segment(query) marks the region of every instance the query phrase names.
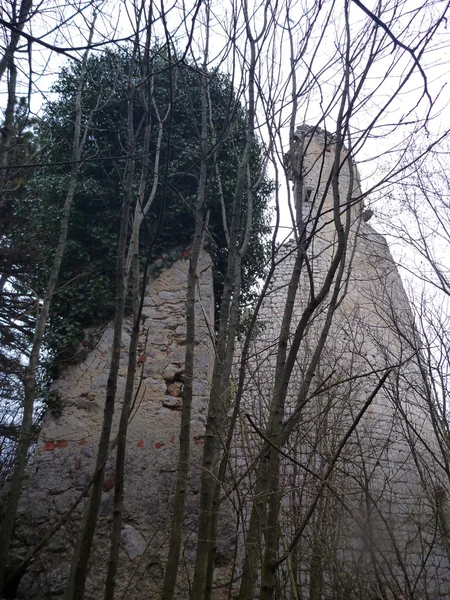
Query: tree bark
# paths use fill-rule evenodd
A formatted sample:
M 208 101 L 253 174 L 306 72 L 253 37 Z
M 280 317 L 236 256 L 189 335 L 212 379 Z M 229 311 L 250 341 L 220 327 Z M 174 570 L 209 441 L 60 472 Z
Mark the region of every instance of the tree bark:
M 64 600 L 83 600 L 85 592 L 85 584 L 88 571 L 88 564 L 97 522 L 101 501 L 104 476 L 104 467 L 109 445 L 114 414 L 118 375 L 121 352 L 121 346 L 123 319 L 126 298 L 125 279 L 125 272 L 126 250 L 132 189 L 134 180 L 135 164 L 134 159 L 128 158 L 126 162 L 126 167 L 124 197 L 122 208 L 118 246 L 116 284 L 116 306 L 111 361 L 107 384 L 102 428 L 98 445 L 96 464 L 98 475 L 94 483 L 86 506 L 80 531 L 72 558 L 68 582 L 64 595 Z M 128 94 L 128 133 L 133 132 L 133 104 L 134 88 L 131 82 L 135 62 L 133 57 L 130 68 Z M 127 149 L 131 155 L 134 151 L 134 143 Z M 135 138 L 129 135 L 129 141 Z
M 209 599 L 212 579 L 211 558 L 215 543 L 214 536 L 217 519 L 218 481 L 215 472 L 218 468 L 221 456 L 222 441 L 225 436 L 226 406 L 232 360 L 229 353 L 233 353 L 239 307 L 240 289 L 240 244 L 244 242 L 242 235 L 243 194 L 245 189 L 254 133 L 255 109 L 255 93 L 256 43 L 251 41 L 251 58 L 249 72 L 249 106 L 246 137 L 246 143 L 237 174 L 229 234 L 228 261 L 220 312 L 219 327 L 206 426 L 200 499 L 200 511 L 196 560 L 192 593 L 192 599 Z
M 69 222 L 72 204 L 77 184 L 82 151 L 90 124 L 86 125 L 82 134 L 81 120 L 82 116 L 81 103 L 82 93 L 85 83 L 86 68 L 89 51 L 86 51 L 83 58 L 83 64 L 78 83 L 76 95 L 76 110 L 73 151 L 72 156 L 74 163 L 71 170 L 67 192 L 61 216 L 59 238 L 43 301 L 42 308 L 36 322 L 31 351 L 28 364 L 24 374 L 24 393 L 22 423 L 16 453 L 13 472 L 5 503 L 4 515 L 0 537 L 0 582 L 3 582 L 6 565 L 26 466 L 29 446 L 33 436 L 33 418 L 36 389 L 36 377 L 39 366 L 40 354 L 50 310 L 51 303 L 55 292 L 66 245 Z M 95 16 L 90 35 L 92 40 L 95 21 Z
M 133 286 L 133 326 L 129 349 L 127 375 L 117 438 L 117 447 L 115 471 L 115 479 L 114 502 L 112 530 L 110 538 L 110 549 L 104 595 L 104 600 L 113 600 L 115 592 L 117 571 L 119 562 L 119 551 L 122 529 L 125 483 L 125 466 L 126 448 L 128 424 L 132 405 L 137 359 L 137 348 L 139 336 L 140 313 L 139 308 L 139 269 L 138 250 L 136 246 L 132 262 Z M 145 288 L 141 293 L 145 294 Z
M 195 226 L 194 237 L 190 252 L 187 286 L 186 309 L 186 341 L 185 364 L 183 396 L 180 431 L 180 444 L 177 479 L 167 560 L 161 600 L 172 600 L 174 595 L 182 541 L 183 525 L 188 484 L 191 439 L 190 428 L 193 394 L 196 326 L 195 320 L 196 288 L 198 281 L 198 265 L 202 247 L 204 227 L 207 178 L 207 171 L 209 159 L 208 128 L 208 82 L 207 69 L 209 49 L 209 29 L 207 23 L 206 30 L 206 46 L 204 51 L 203 70 L 201 77 L 201 115 L 200 144 L 202 157 L 200 165 L 200 174 L 195 213 Z M 206 20 L 209 21 L 209 6 L 206 5 Z

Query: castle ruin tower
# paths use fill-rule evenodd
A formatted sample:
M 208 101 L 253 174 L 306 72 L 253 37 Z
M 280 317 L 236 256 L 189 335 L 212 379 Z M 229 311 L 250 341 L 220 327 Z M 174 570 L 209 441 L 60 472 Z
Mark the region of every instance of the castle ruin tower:
M 333 137 L 321 130 L 305 126 L 297 129 L 295 144 L 296 154 L 290 169 L 293 175 L 298 225 L 296 235 L 278 249 L 276 272 L 259 314 L 258 329 L 249 358 L 242 427 L 247 432 L 246 442 L 236 441 L 236 469 L 245 450 L 247 466 L 263 455 L 269 456 L 256 477 L 247 477 L 248 520 L 242 535 L 247 544 L 242 568 L 243 578 L 254 569 L 254 579 L 241 587 L 240 600 L 250 593 L 256 598 L 265 584 L 256 564 L 265 564 L 270 529 L 278 528 L 280 544 L 275 588 L 280 598 L 337 599 L 434 599 L 450 597 L 449 559 L 442 522 L 441 477 L 433 456 L 436 442 L 416 345 L 417 335 L 407 295 L 385 239 L 369 225 L 370 212 L 364 211 L 358 170 L 344 148 L 340 152 L 336 182 L 336 150 Z M 287 313 L 287 304 L 296 268 L 299 272 L 287 342 L 285 369 L 280 370 L 282 329 Z M 272 522 L 261 498 L 277 493 L 279 498 L 277 520 Z M 281 402 L 279 381 L 288 371 L 286 396 Z
M 220 500 L 221 509 L 212 599 L 255 600 L 272 584 L 275 600 L 441 600 L 450 596 L 447 494 L 439 469 L 434 435 L 411 308 L 385 239 L 370 226 L 363 203 L 357 167 L 344 147 L 337 156 L 335 139 L 323 130 L 302 126 L 297 131 L 291 168 L 298 227 L 290 240 L 277 249 L 273 276 L 259 313 L 245 367 L 243 396 Z M 163 257 L 147 289 L 141 328 L 134 406 L 128 432 L 124 513 L 116 599 L 158 599 L 164 571 L 177 466 L 185 350 L 186 294 L 188 261 L 180 250 Z M 42 536 L 62 518 L 62 526 L 30 563 L 15 596 L 23 600 L 62 600 L 88 484 L 93 472 L 101 426 L 113 330 L 108 326 L 91 339 L 80 361 L 70 365 L 51 387 L 61 411 L 47 414 L 27 474 L 15 530 L 14 548 L 16 565 L 35 548 Z M 195 557 L 202 455 L 214 352 L 214 303 L 211 258 L 204 252 L 199 263 L 190 476 L 177 600 L 188 600 Z M 116 414 L 101 506 L 85 598 L 102 598 L 109 547 L 114 491 L 114 442 L 118 418 Z M 131 319 L 125 319 L 118 389 L 119 409 L 126 376 Z M 235 407 L 235 388 L 231 386 L 226 408 L 230 419 Z

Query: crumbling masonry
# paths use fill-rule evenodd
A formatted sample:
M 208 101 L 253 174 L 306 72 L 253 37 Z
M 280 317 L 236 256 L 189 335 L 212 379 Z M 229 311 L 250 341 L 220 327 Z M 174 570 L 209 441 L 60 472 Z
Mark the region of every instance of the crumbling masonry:
M 415 331 L 408 301 L 385 240 L 366 221 L 369 216 L 355 199 L 360 195 L 356 169 L 343 159 L 340 180 L 340 198 L 351 198 L 349 243 L 339 301 L 307 401 L 298 415 L 298 393 L 318 343 L 330 303 L 329 297 L 314 316 L 303 340 L 288 391 L 287 418 L 297 419 L 280 458 L 283 482 L 280 521 L 282 548 L 287 549 L 318 493 L 322 478 L 345 433 L 387 370 L 389 377 L 370 405 L 342 451 L 298 544 L 280 568 L 279 598 L 343 599 L 450 598 L 449 565 L 440 525 L 444 491 L 430 453 L 435 443 L 428 408 L 421 394 L 423 386 L 414 345 Z M 120 598 L 155 598 L 162 579 L 178 455 L 178 441 L 185 343 L 185 304 L 188 258 L 175 256 L 148 285 L 142 324 L 135 403 L 128 436 L 126 495 L 118 592 Z M 26 555 L 52 523 L 61 516 L 82 492 L 93 470 L 102 416 L 113 329 L 109 325 L 82 361 L 69 366 L 63 376 L 52 384 L 62 399 L 62 416 L 46 416 L 22 495 L 14 545 L 17 560 Z M 249 467 L 257 457 L 263 441 L 244 415 L 248 413 L 259 430 L 264 432 L 273 386 L 277 340 L 297 245 L 294 239 L 279 248 L 277 270 L 261 311 L 249 364 L 242 417 L 237 428 L 230 467 L 241 485 L 235 490 L 231 478 L 226 483 L 230 498 L 222 519 L 222 533 L 216 557 L 218 580 L 225 581 L 234 555 L 238 560 L 232 594 L 237 591 L 245 553 L 243 549 L 255 481 Z M 304 127 L 298 131 L 298 159 L 302 165 L 303 221 L 311 224 L 318 215 L 318 228 L 308 249 L 310 268 L 302 276 L 296 300 L 294 329 L 312 293 L 311 280 L 318 289 L 326 275 L 335 251 L 336 232 L 332 211 L 332 195 L 327 183 L 333 160 L 332 142 L 322 133 Z M 201 457 L 211 369 L 214 357 L 212 334 L 214 324 L 211 261 L 205 252 L 199 265 L 195 383 L 192 420 L 192 461 L 178 599 L 188 598 L 186 582 L 195 560 Z M 19 585 L 18 598 L 61 600 L 82 511 L 82 502 L 34 561 Z M 106 565 L 114 486 L 113 451 L 106 468 L 103 500 L 88 585 L 88 598 L 101 597 Z M 125 322 L 118 393 L 119 402 L 125 383 L 130 322 Z M 225 597 L 222 587 L 216 597 Z

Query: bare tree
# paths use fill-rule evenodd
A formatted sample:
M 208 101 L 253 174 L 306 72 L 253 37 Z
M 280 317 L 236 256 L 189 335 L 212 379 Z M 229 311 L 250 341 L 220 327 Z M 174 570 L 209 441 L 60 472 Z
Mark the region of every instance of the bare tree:
M 214 594 L 217 545 L 220 540 L 219 512 L 236 524 L 233 554 L 227 577 L 218 583 L 241 600 L 355 594 L 360 598 L 425 594 L 429 583 L 428 554 L 434 553 L 436 532 L 444 527 L 445 515 L 435 497 L 431 521 L 424 526 L 415 504 L 406 511 L 421 545 L 419 573 L 410 568 L 400 549 L 408 545 L 394 527 L 401 510 L 393 497 L 400 478 L 383 466 L 404 452 L 391 441 L 400 432 L 409 443 L 415 484 L 431 489 L 434 473 L 416 457 L 423 447 L 432 455 L 416 426 L 416 415 L 408 414 L 399 398 L 405 393 L 405 378 L 422 379 L 414 393 L 421 395 L 436 367 L 423 368 L 418 349 L 403 342 L 415 330 L 402 322 L 389 299 L 398 277 L 365 256 L 361 248 L 381 245 L 380 264 L 390 264 L 389 254 L 365 220 L 364 198 L 412 172 L 426 152 L 406 153 L 406 148 L 427 124 L 435 108 L 426 68 L 434 37 L 447 18 L 448 2 L 428 2 L 409 11 L 401 1 L 380 2 L 373 11 L 361 2 L 346 0 L 344 4 L 266 1 L 258 5 L 232 3 L 224 7 L 206 3 L 204 20 L 199 18 L 201 2 L 167 9 L 155 4 L 134 4 L 132 58 L 128 77 L 127 144 L 122 176 L 123 198 L 117 265 L 117 295 L 112 356 L 93 483 L 74 554 L 65 600 L 85 598 L 86 579 L 101 502 L 105 467 L 116 408 L 117 381 L 126 295 L 132 287 L 133 320 L 127 377 L 118 430 L 113 519 L 104 599 L 115 598 L 125 497 L 125 456 L 130 415 L 135 396 L 137 355 L 150 249 L 143 276 L 139 268 L 140 229 L 148 217 L 158 187 L 166 198 L 170 152 L 166 152 L 166 175 L 162 177 L 163 138 L 170 138 L 177 63 L 193 71 L 200 78 L 200 110 L 194 240 L 190 250 L 186 308 L 186 352 L 177 477 L 162 599 L 174 598 L 182 544 L 185 539 L 185 506 L 190 472 L 191 414 L 193 396 L 198 264 L 207 223 L 205 205 L 208 186 L 215 182 L 227 246 L 226 269 L 218 322 L 202 464 L 196 556 L 191 598 L 209 600 Z M 285 185 L 275 193 L 277 216 L 263 283 L 255 281 L 255 295 L 242 345 L 236 339 L 245 327 L 241 288 L 253 233 L 254 199 L 265 173 L 255 175 L 251 161 L 260 136 L 267 141 L 267 158 L 279 184 L 279 172 L 284 174 Z M 230 103 L 229 130 L 239 103 L 246 107 L 245 143 L 234 178 L 233 206 L 225 204 L 218 155 L 229 128 L 215 132 L 210 73 L 223 68 L 230 70 L 237 100 Z M 420 235 L 410 239 L 432 267 L 425 277 L 447 295 L 448 272 L 428 243 L 429 238 L 416 206 L 411 214 Z M 431 410 L 443 465 L 447 467 L 448 435 L 443 391 L 432 390 L 424 398 Z M 30 378 L 24 419 L 17 485 L 12 486 L 16 505 L 31 434 L 34 391 Z M 359 157 L 377 161 L 385 153 L 396 154 L 394 165 L 368 179 L 364 193 L 356 165 Z M 171 89 L 168 106 L 158 106 L 155 95 L 155 71 L 168 71 Z M 75 187 L 82 158 L 82 125 L 78 122 L 72 172 Z M 152 53 L 160 35 L 165 39 L 163 61 L 153 69 Z M 430 201 L 438 232 L 449 230 L 440 210 Z M 382 429 L 372 424 L 388 398 L 390 403 Z M 278 248 L 282 218 L 290 242 Z M 137 123 L 134 102 L 142 95 L 143 118 Z M 28 372 L 35 375 L 43 331 Z M 421 97 L 405 103 L 408 91 L 420 86 Z M 427 195 L 429 186 L 417 175 L 419 193 Z M 156 130 L 155 153 L 150 159 L 151 132 Z M 174 49 L 175 38 L 182 39 L 184 53 Z M 9 540 L 14 522 L 14 510 L 9 510 Z M 142 166 L 137 179 L 136 158 L 139 149 Z M 49 302 L 55 290 L 56 278 L 46 296 Z M 382 491 L 389 491 L 391 503 L 383 501 Z M 215 34 L 223 43 L 216 53 Z M 416 368 L 402 371 L 412 360 Z M 56 277 L 61 255 L 55 261 Z
M 9 487 L 6 501 L 1 538 L 0 573 L 0 580 L 3 581 L 12 533 L 28 455 L 28 451 L 33 435 L 33 415 L 36 392 L 36 380 L 44 334 L 49 316 L 50 306 L 57 284 L 66 244 L 70 215 L 81 163 L 82 152 L 89 132 L 90 122 L 82 125 L 82 95 L 85 82 L 86 68 L 89 52 L 87 49 L 83 58 L 83 64 L 78 82 L 76 101 L 76 116 L 73 147 L 73 165 L 69 179 L 66 197 L 61 217 L 59 238 L 41 309 L 37 319 L 34 332 L 33 342 L 24 376 L 24 389 L 23 412 L 20 435 L 18 441 L 14 464 L 14 469 Z M 93 34 L 95 23 L 95 14 L 91 29 L 91 35 Z
M 429 154 L 423 154 L 418 143 L 417 152 L 422 156 L 408 179 L 399 179 L 392 188 L 388 203 L 378 210 L 383 227 L 389 214 L 389 235 L 396 245 L 400 268 L 409 284 L 409 296 L 413 310 L 408 321 L 396 319 L 394 326 L 404 345 L 404 351 L 415 365 L 418 372 L 413 379 L 400 373 L 396 387 L 391 394 L 405 420 L 409 442 L 429 495 L 429 501 L 435 512 L 440 533 L 447 553 L 448 519 L 447 496 L 441 482 L 449 478 L 449 443 L 447 394 L 448 388 L 448 345 L 447 341 L 448 321 L 448 203 L 449 183 L 446 169 L 447 157 L 447 142 L 444 138 Z M 409 386 L 418 394 L 427 413 L 423 420 L 429 428 L 433 428 L 435 435 L 434 443 L 430 443 L 423 428 L 422 419 L 417 420 L 417 415 L 408 413 L 400 402 L 398 388 Z M 430 477 L 430 463 L 441 474 L 438 481 Z

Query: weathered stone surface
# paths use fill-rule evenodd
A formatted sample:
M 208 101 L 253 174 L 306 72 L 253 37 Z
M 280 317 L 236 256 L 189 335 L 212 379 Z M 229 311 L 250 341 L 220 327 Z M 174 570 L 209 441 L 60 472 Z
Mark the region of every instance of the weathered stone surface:
M 351 177 L 343 156 L 339 182 L 340 202 L 352 198 L 346 265 L 346 289 L 341 285 L 338 304 L 307 395 L 299 397 L 325 325 L 333 288 L 305 331 L 288 388 L 285 411 L 288 416 L 297 415 L 296 425 L 285 448 L 296 464 L 281 458 L 282 497 L 280 522 L 289 544 L 291 519 L 300 523 L 318 488 L 309 474 L 322 475 L 360 409 L 387 370 L 391 369 L 392 375 L 377 395 L 340 454 L 333 474 L 330 492 L 325 492 L 315 512 L 314 521 L 305 530 L 298 550 L 301 557 L 297 566 L 304 596 L 309 597 L 310 572 L 315 560 L 314 549 L 319 539 L 321 562 L 326 555 L 326 564 L 319 565 L 323 598 L 348 597 L 349 593 L 365 598 L 379 596 L 359 594 L 357 589 L 375 590 L 381 577 L 386 588 L 400 590 L 397 597 L 409 597 L 408 581 L 415 581 L 417 599 L 450 597 L 450 572 L 443 539 L 435 526 L 434 490 L 441 477 L 432 453 L 436 443 L 427 404 L 420 398 L 427 397 L 414 349 L 406 340 L 417 340 L 407 296 L 385 240 L 361 216 L 361 203 L 353 201 L 360 195 L 358 176 L 351 190 Z M 299 149 L 308 144 L 307 156 L 297 157 L 303 180 L 295 183 L 313 191 L 311 199 L 303 202 L 303 220 L 309 233 L 315 221 L 318 227 L 308 251 L 309 266 L 314 275 L 314 291 L 310 285 L 310 273 L 305 270 L 301 275 L 291 329 L 292 337 L 311 296 L 319 293 L 336 252 L 336 228 L 332 217 L 334 197 L 326 187 L 335 152 L 324 152 L 325 133 L 304 139 L 305 125 L 297 140 Z M 264 432 L 268 417 L 268 407 L 274 391 L 276 355 L 287 292 L 295 263 L 296 242 L 292 240 L 279 249 L 277 270 L 259 316 L 259 332 L 255 338 L 249 362 L 248 384 L 243 399 L 243 412 L 249 412 Z M 247 437 L 237 436 L 232 461 L 235 477 L 243 476 L 235 502 L 253 492 L 254 480 L 244 478 L 249 462 L 257 458 L 261 448 L 260 437 L 250 429 Z M 349 588 L 341 594 L 332 579 L 332 568 L 349 577 Z M 423 445 L 411 432 L 411 425 L 427 441 Z M 248 426 L 243 417 L 242 428 Z
M 146 543 L 144 538 L 138 530 L 131 525 L 125 525 L 122 530 L 122 536 L 121 541 L 126 553 L 127 553 L 128 557 L 132 561 L 143 554 L 146 548 Z
M 168 398 L 163 400 L 162 403 L 163 407 L 165 407 L 172 410 L 176 410 L 181 411 L 182 405 L 182 403 L 181 399 L 174 397 L 170 397 Z
M 178 397 L 177 398 L 182 396 L 182 390 L 181 386 L 180 386 L 175 383 L 171 383 L 167 385 L 167 394 L 174 397 Z
M 155 586 L 161 583 L 160 575 L 166 546 L 172 499 L 177 469 L 185 351 L 184 341 L 186 288 L 188 260 L 181 258 L 150 282 L 146 295 L 140 335 L 135 388 L 137 392 L 135 409 L 128 429 L 125 482 L 124 523 L 122 534 L 122 550 L 117 595 L 136 576 L 140 582 L 138 593 L 141 598 L 155 598 Z M 47 414 L 37 445 L 36 453 L 27 473 L 27 481 L 20 504 L 15 553 L 17 560 L 23 555 L 23 549 L 32 547 L 43 533 L 62 515 L 87 484 L 94 469 L 98 441 L 101 428 L 113 333 L 111 324 L 104 331 L 97 344 L 79 364 L 69 366 L 64 374 L 53 385 L 61 394 L 64 407 L 61 417 L 56 419 Z M 66 525 L 70 535 L 61 531 L 37 558 L 21 582 L 19 599 L 59 599 L 65 584 L 76 532 L 80 525 L 81 505 Z M 103 496 L 88 586 L 89 597 L 98 597 L 104 575 L 108 552 L 115 483 L 115 454 L 114 450 L 106 463 Z M 196 333 L 201 351 L 195 354 L 195 377 L 202 382 L 202 391 L 208 391 L 213 352 L 209 332 L 214 321 L 211 261 L 206 253 L 200 260 L 202 299 L 209 305 L 209 312 L 197 314 Z M 125 320 L 116 406 L 111 441 L 115 438 L 126 379 L 131 321 Z M 198 421 L 205 408 L 205 397 L 194 395 L 192 409 L 192 469 L 201 458 L 201 447 L 195 444 L 194 438 L 204 433 L 204 420 Z M 192 495 L 188 505 L 187 519 L 197 519 L 197 496 Z M 148 576 L 147 561 L 153 576 Z M 155 562 L 155 548 L 159 550 Z
M 426 462 L 425 477 L 434 483 L 426 490 L 415 465 L 424 446 L 411 447 L 403 412 L 429 445 L 433 445 L 429 416 L 420 401 L 420 380 L 415 362 L 403 359 L 409 351 L 395 331 L 399 324 L 411 331 L 412 322 L 407 298 L 384 239 L 366 221 L 360 203 L 352 203 L 349 238 L 347 291 L 337 310 L 311 387 L 315 391 L 299 412 L 298 424 L 286 449 L 297 465 L 280 457 L 282 488 L 280 526 L 288 544 L 315 496 L 321 478 L 341 439 L 385 369 L 391 368 L 400 375 L 396 385 L 383 387 L 340 455 L 334 473 L 303 536 L 296 569 L 305 597 L 309 597 L 309 571 L 315 560 L 323 565 L 323 597 L 349 597 L 333 588 L 332 568 L 353 583 L 365 582 L 373 598 L 380 591 L 373 583 L 386 573 L 397 583 L 409 578 L 417 589 L 413 600 L 450 598 L 449 571 L 436 528 L 429 491 L 434 488 L 435 466 Z M 164 571 L 173 495 L 177 470 L 185 359 L 185 303 L 189 251 L 168 268 L 163 256 L 152 269 L 160 275 L 151 281 L 144 301 L 135 384 L 136 400 L 128 432 L 123 526 L 117 598 L 126 587 L 128 598 L 157 598 Z M 53 387 L 61 393 L 64 409 L 61 418 L 46 417 L 21 498 L 13 548 L 19 561 L 87 485 L 94 468 L 102 419 L 113 334 L 109 325 L 95 346 L 78 365 L 71 365 Z M 273 391 L 277 347 L 287 290 L 293 267 L 295 243 L 291 241 L 279 249 L 279 265 L 261 310 L 257 333 L 250 357 L 240 419 L 229 459 L 233 477 L 223 485 L 230 497 L 222 502 L 216 560 L 214 600 L 225 597 L 232 560 L 243 558 L 245 531 L 256 481 L 247 469 L 260 457 L 261 441 L 243 416 L 247 411 L 264 430 Z M 201 455 L 205 442 L 205 421 L 213 359 L 214 304 L 210 258 L 202 255 L 197 293 L 194 394 L 191 419 L 190 477 L 186 508 L 182 579 L 195 563 L 196 531 L 201 474 Z M 313 192 L 303 206 L 308 232 L 315 216 L 320 226 L 308 251 L 316 290 L 320 288 L 335 252 L 336 232 L 330 216 L 334 201 L 325 187 L 335 154 L 323 151 L 328 137 L 323 132 L 312 139 L 302 170 L 304 187 Z M 61 600 L 75 537 L 82 515 L 83 501 L 54 540 L 40 553 L 21 582 L 17 596 L 22 599 Z M 113 450 L 105 467 L 104 489 L 87 593 L 90 598 L 100 598 L 109 548 L 115 484 L 115 456 Z M 324 325 L 330 294 L 303 337 L 287 396 L 286 413 L 293 416 L 312 355 Z M 117 399 L 111 442 L 115 439 L 126 377 L 131 320 L 125 320 Z M 301 279 L 294 310 L 293 332 L 312 292 L 307 273 Z M 360 195 L 358 179 L 351 191 L 349 172 L 344 163 L 340 176 L 341 199 Z M 187 599 L 187 581 L 179 582 L 177 600 Z M 314 197 L 325 194 L 321 215 Z M 232 414 L 231 396 L 225 410 Z M 234 571 L 237 583 L 242 564 Z M 319 557 L 311 555 L 319 546 Z

